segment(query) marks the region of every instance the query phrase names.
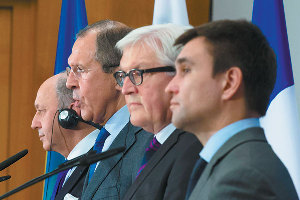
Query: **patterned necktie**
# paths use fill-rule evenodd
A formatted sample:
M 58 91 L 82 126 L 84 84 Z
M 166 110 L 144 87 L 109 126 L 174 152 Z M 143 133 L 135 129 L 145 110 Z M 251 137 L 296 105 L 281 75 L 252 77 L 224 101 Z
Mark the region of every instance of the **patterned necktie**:
M 66 175 L 69 170 L 65 170 L 65 171 L 60 172 L 57 177 L 53 192 L 51 196 L 51 200 L 54 200 L 56 196 L 61 189 L 63 185 Z
M 189 181 L 187 190 L 185 200 L 187 200 L 191 194 L 202 173 L 205 168 L 207 164 L 207 163 L 204 159 L 200 157 L 197 161 L 195 165 L 191 174 L 190 179 Z
M 97 153 L 101 153 L 104 145 L 105 141 L 110 134 L 104 127 L 102 128 L 101 128 L 100 132 L 95 142 L 95 144 L 93 148 Z M 97 163 L 97 162 L 90 165 L 89 174 L 89 183 L 90 181 L 92 176 L 95 170 Z
M 138 177 L 140 173 L 145 167 L 147 163 L 154 154 L 159 148 L 161 145 L 157 140 L 155 136 L 152 141 L 151 141 L 149 146 L 146 150 L 143 158 L 141 166 L 138 171 L 137 176 Z

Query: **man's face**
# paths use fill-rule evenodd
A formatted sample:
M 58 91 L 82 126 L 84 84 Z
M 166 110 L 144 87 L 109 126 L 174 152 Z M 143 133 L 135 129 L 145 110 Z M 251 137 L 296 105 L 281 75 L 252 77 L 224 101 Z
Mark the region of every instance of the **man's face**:
M 152 73 L 143 73 L 143 81 L 141 85 L 136 86 L 126 77 L 122 88 L 122 92 L 125 96 L 126 102 L 131 116 L 130 120 L 133 125 L 143 127 L 147 131 L 155 133 L 159 131 L 171 122 L 171 113 L 169 109 L 170 94 L 164 92 L 166 86 L 173 77 L 169 72 L 154 72 Z M 120 69 L 126 72 L 132 69 L 147 69 L 160 67 L 164 66 L 157 59 L 153 50 L 146 45 L 137 44 L 132 47 L 125 48 L 120 64 Z
M 59 129 L 58 125 L 57 116 L 55 118 L 55 114 L 57 110 L 58 104 L 55 91 L 54 84 L 51 88 L 48 81 L 47 83 L 42 85 L 38 91 L 35 102 L 36 113 L 32 121 L 31 129 L 38 129 L 39 137 L 43 144 L 43 148 L 47 151 L 58 151 L 60 142 L 61 144 L 62 139 L 61 134 L 59 134 Z M 52 132 L 52 125 L 53 127 L 53 135 Z M 51 150 L 50 148 L 51 145 Z
M 167 92 L 173 95 L 170 108 L 172 112 L 172 121 L 176 127 L 192 132 L 196 132 L 200 130 L 205 130 L 206 131 L 214 129 L 211 125 L 220 110 L 221 101 L 222 83 L 221 79 L 218 74 L 213 78 L 213 58 L 208 50 L 208 44 L 202 36 L 197 38 L 193 39 L 185 45 L 183 49 L 177 58 L 176 63 L 176 75 L 166 88 Z
M 76 77 L 76 76 L 72 71 L 69 75 L 67 79 L 67 86 L 69 89 L 73 89 L 73 97 L 75 100 L 76 106 L 80 106 L 81 111 L 81 115 L 84 120 L 93 121 L 96 123 L 102 123 L 108 119 L 105 118 L 110 117 L 112 110 L 116 107 L 114 103 L 116 100 L 117 92 L 115 88 L 116 84 L 112 74 L 108 74 L 103 72 L 102 67 L 95 59 L 96 47 L 96 38 L 97 34 L 95 31 L 91 31 L 81 38 L 77 39 L 73 46 L 72 53 L 69 58 L 68 61 L 69 66 L 75 71 L 79 70 L 83 70 L 80 77 Z

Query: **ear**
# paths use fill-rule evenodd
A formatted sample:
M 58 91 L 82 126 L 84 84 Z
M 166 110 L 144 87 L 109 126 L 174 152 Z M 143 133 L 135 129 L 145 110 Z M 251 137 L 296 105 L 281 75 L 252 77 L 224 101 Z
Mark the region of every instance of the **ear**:
M 224 74 L 223 91 L 222 99 L 225 100 L 229 100 L 233 98 L 233 96 L 237 94 L 242 83 L 243 75 L 241 69 L 237 67 L 231 67 L 231 68 L 227 70 Z

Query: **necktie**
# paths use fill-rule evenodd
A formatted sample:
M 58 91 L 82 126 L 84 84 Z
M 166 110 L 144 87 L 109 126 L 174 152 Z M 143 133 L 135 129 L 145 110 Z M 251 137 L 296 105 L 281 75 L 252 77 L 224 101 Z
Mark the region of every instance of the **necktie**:
M 155 136 L 152 141 L 151 141 L 149 146 L 146 150 L 143 158 L 141 166 L 138 171 L 137 176 L 138 177 L 140 173 L 145 167 L 147 163 L 154 154 L 159 148 L 161 145 L 157 140 Z
M 63 185 L 66 175 L 68 171 L 69 170 L 65 170 L 65 171 L 60 172 L 57 177 L 53 192 L 51 196 L 51 200 L 54 200 L 58 192 L 59 192 Z
M 103 127 L 100 131 L 100 132 L 95 142 L 95 144 L 93 148 L 97 153 L 101 153 L 104 145 L 105 141 L 109 135 L 110 135 L 108 131 Z M 90 165 L 89 174 L 89 183 L 90 181 L 90 180 L 95 170 L 97 163 L 94 163 Z
M 190 179 L 189 181 L 187 190 L 185 200 L 187 200 L 191 194 L 202 173 L 205 168 L 207 164 L 207 163 L 204 159 L 200 157 L 197 161 L 195 165 L 191 174 Z

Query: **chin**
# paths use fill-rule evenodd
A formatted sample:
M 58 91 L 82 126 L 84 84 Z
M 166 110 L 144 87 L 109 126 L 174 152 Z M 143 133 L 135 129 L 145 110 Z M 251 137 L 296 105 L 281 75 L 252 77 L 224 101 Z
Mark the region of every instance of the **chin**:
M 46 151 L 50 151 L 50 145 L 45 144 L 44 146 L 43 144 L 43 149 Z M 53 149 L 52 150 L 53 152 Z
M 131 115 L 130 120 L 131 124 L 135 126 L 142 127 L 142 129 L 144 124 L 145 124 L 144 120 L 140 117 L 135 117 Z

